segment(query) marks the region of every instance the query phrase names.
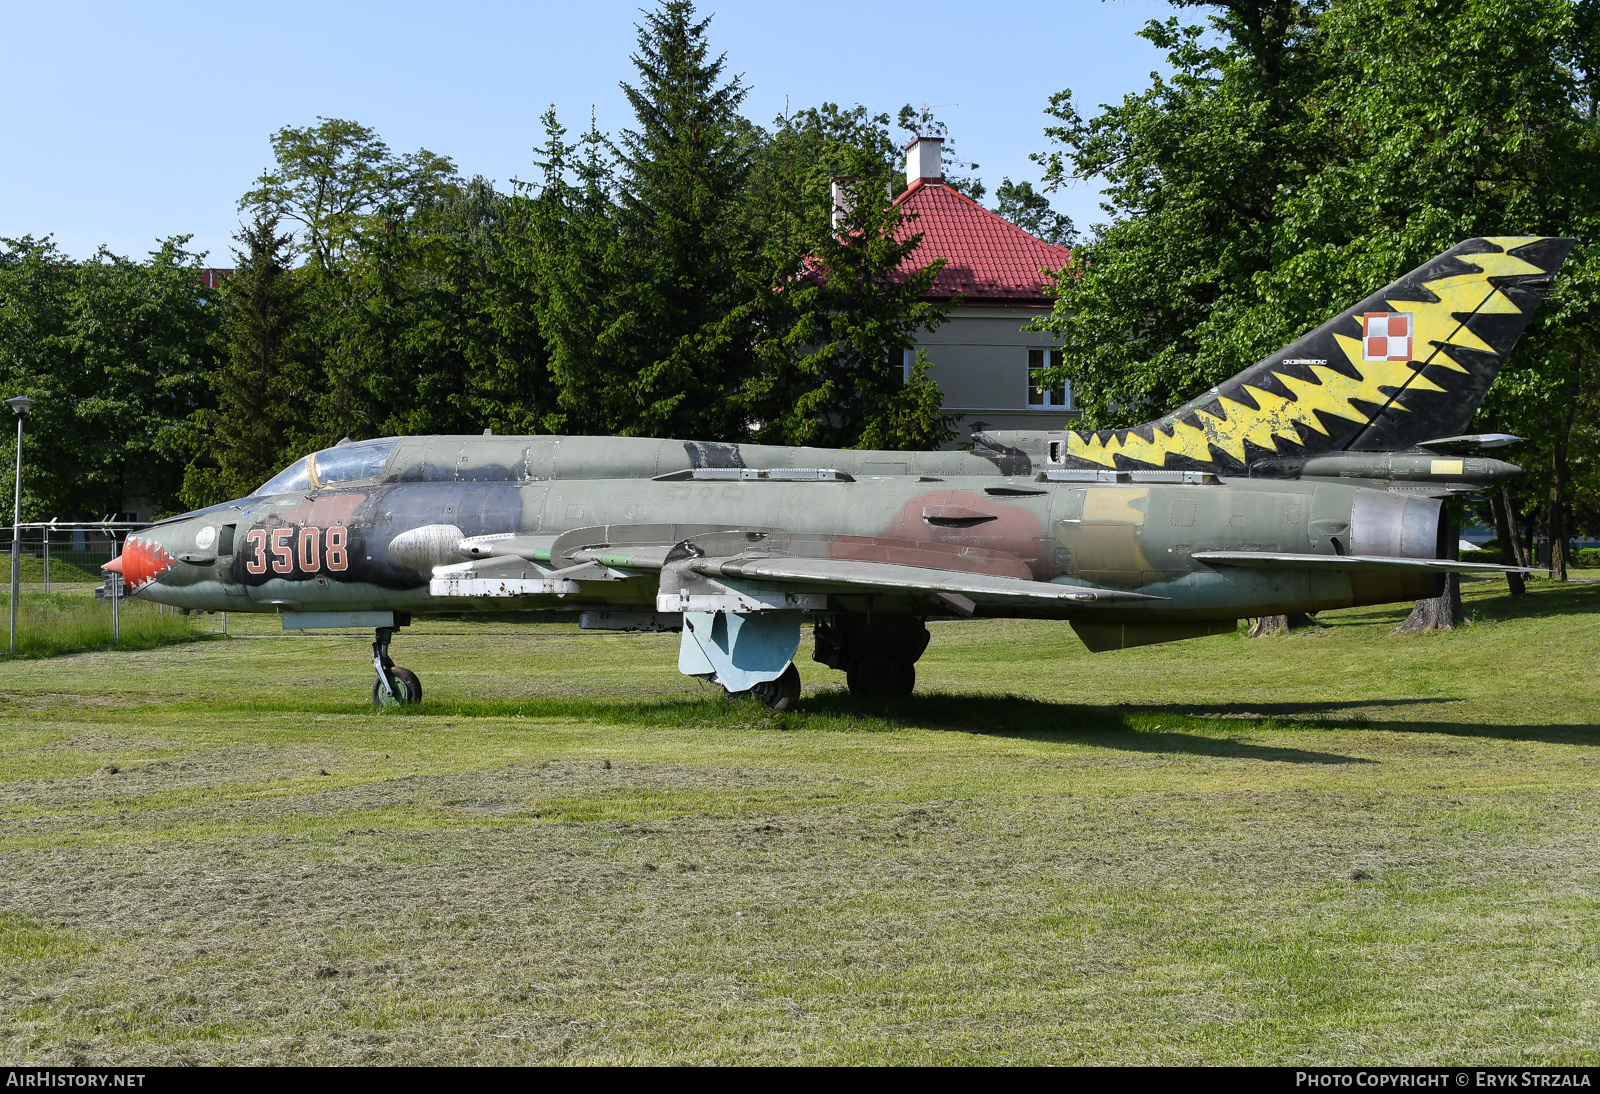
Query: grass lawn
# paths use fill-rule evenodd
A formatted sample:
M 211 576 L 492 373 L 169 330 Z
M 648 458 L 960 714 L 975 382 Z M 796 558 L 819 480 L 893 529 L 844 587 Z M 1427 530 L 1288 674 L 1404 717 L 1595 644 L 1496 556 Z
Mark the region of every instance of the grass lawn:
M 1475 625 L 1450 634 L 1388 637 L 1404 609 L 1327 613 L 1323 630 L 1252 640 L 1239 635 L 1091 656 L 1064 624 L 998 621 L 937 623 L 914 699 L 884 710 L 850 702 L 838 674 L 802 660 L 807 690 L 800 712 L 776 717 L 676 674 L 676 637 L 581 633 L 568 625 L 428 622 L 402 633 L 392 652 L 424 680 L 425 704 L 402 714 L 370 711 L 369 637 L 282 637 L 273 619 L 230 616 L 232 638 L 0 663 L 0 1056 L 9 1062 L 741 1062 L 1596 1063 L 1600 1045 L 1600 585 L 1536 583 L 1515 603 L 1497 581 L 1466 586 Z
M 113 628 L 111 602 L 96 599 L 93 585 L 56 582 L 47 594 L 41 584 L 23 585 L 18 600 L 16 653 L 10 653 L 9 633 L 0 636 L 0 659 L 48 657 L 104 649 L 120 644 L 124 650 L 149 648 L 179 642 L 194 641 L 220 629 L 212 617 L 184 617 L 172 608 L 140 600 L 127 599 L 120 604 L 120 628 Z M 10 598 L 8 589 L 0 591 L 0 627 L 9 627 Z

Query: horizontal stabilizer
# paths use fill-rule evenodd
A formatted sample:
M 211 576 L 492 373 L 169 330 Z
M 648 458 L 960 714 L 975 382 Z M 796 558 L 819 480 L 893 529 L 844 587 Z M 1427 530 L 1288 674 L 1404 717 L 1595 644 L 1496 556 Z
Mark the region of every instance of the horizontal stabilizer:
M 1487 433 L 1439 438 L 1417 442 L 1419 447 L 1436 453 L 1465 455 L 1475 453 L 1483 449 L 1501 448 L 1518 443 L 1523 439 L 1511 434 L 1497 433 Z
M 1398 572 L 1415 571 L 1500 574 L 1510 572 L 1527 572 L 1527 568 L 1509 567 L 1488 563 L 1471 562 L 1449 559 L 1429 559 L 1386 556 L 1353 556 L 1227 551 L 1200 551 L 1189 556 L 1194 560 L 1208 564 L 1263 569 L 1339 572 Z

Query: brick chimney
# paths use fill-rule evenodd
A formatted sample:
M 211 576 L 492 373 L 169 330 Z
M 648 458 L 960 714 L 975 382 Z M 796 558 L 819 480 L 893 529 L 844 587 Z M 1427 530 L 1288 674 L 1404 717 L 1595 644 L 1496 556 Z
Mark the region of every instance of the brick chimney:
M 943 138 L 937 137 L 920 136 L 913 139 L 905 148 L 907 154 L 906 165 L 906 175 L 908 186 L 920 180 L 927 182 L 943 182 L 942 154 Z

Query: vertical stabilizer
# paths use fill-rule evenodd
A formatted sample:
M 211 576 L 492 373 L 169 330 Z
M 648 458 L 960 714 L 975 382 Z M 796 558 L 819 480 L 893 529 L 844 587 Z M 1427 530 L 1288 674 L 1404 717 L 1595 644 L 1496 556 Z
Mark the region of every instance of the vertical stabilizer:
M 1127 430 L 1066 433 L 1062 463 L 1069 467 L 1156 468 L 1239 473 L 1257 460 L 1345 451 L 1390 451 L 1412 447 L 1426 440 L 1465 433 L 1486 392 L 1548 290 L 1575 241 L 1556 237 L 1498 237 L 1468 239 L 1217 387 L 1157 421 Z

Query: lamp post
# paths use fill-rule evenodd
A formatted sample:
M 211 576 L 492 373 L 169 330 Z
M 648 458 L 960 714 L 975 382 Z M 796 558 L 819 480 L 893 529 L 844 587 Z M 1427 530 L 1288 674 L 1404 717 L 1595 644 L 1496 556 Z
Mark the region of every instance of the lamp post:
M 11 556 L 10 629 L 10 652 L 14 655 L 16 651 L 18 608 L 20 588 L 20 503 L 21 482 L 23 419 L 28 410 L 35 404 L 35 400 L 25 395 L 20 395 L 4 401 L 15 411 L 17 418 L 16 469 L 14 504 L 14 517 Z

